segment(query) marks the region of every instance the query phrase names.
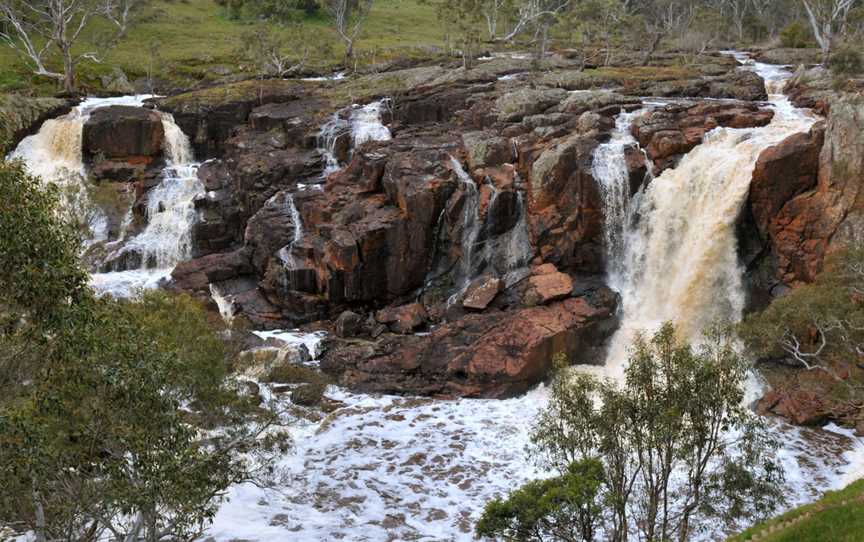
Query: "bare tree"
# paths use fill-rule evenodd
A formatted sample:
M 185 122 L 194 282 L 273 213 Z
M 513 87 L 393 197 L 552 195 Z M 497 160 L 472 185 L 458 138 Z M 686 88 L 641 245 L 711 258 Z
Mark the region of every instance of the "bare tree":
M 83 60 L 100 62 L 99 46 L 92 46 L 93 50 L 77 53 L 73 50 L 90 24 L 96 18 L 103 17 L 113 22 L 118 28 L 118 36 L 122 36 L 128 27 L 131 9 L 142 0 L 0 0 L 0 38 L 24 58 L 36 75 L 48 77 L 62 82 L 64 91 L 70 93 L 76 90 L 76 67 Z M 48 68 L 49 58 L 52 52 L 59 53 L 63 71 Z
M 553 19 L 563 12 L 570 4 L 572 0 L 526 0 L 519 5 L 516 22 L 512 28 L 503 35 L 494 39 L 494 41 L 503 42 L 508 42 L 524 31 L 530 28 L 534 28 L 535 38 L 538 38 L 538 34 L 542 33 L 541 39 L 548 34 L 549 25 L 548 21 Z
M 62 81 L 65 92 L 74 92 L 76 83 L 75 78 L 75 66 L 83 59 L 97 60 L 97 53 L 93 51 L 77 54 L 73 53 L 73 47 L 91 20 L 99 14 L 100 9 L 94 0 L 0 0 L 0 16 L 7 24 L 7 28 L 0 36 L 9 45 L 28 61 L 37 75 L 45 76 Z M 46 66 L 47 54 L 55 48 L 60 51 L 63 67 L 62 72 L 53 71 Z
M 101 11 L 103 16 L 117 27 L 118 37 L 124 37 L 132 20 L 133 12 L 136 7 L 141 4 L 142 0 L 103 0 Z
M 858 0 L 802 0 L 814 36 L 822 51 L 823 63 L 827 63 L 836 39 L 844 33 L 849 12 L 856 4 Z
M 648 63 L 663 39 L 675 32 L 679 32 L 689 27 L 693 19 L 695 7 L 693 3 L 685 0 L 647 0 L 643 3 L 631 3 L 634 14 L 641 17 L 642 23 L 649 42 L 642 60 L 643 65 Z
M 346 46 L 346 65 L 354 56 L 354 47 L 363 23 L 370 13 L 373 4 L 373 0 L 326 0 L 326 5 L 327 9 L 334 18 L 335 29 Z

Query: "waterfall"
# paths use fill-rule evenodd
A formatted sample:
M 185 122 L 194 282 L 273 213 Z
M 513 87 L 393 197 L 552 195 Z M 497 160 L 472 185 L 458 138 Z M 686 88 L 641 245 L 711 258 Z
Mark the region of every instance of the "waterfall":
M 615 128 L 609 141 L 597 147 L 594 153 L 592 163 L 592 175 L 599 185 L 602 194 L 605 225 L 603 233 L 609 282 L 613 288 L 620 289 L 622 276 L 624 272 L 625 233 L 631 218 L 631 202 L 629 173 L 625 155 L 627 148 L 639 145 L 631 133 L 631 129 L 634 119 L 644 114 L 648 109 L 644 108 L 631 112 L 623 112 L 617 116 Z M 646 164 L 650 164 L 650 160 L 646 158 Z
M 465 286 L 473 277 L 473 257 L 474 247 L 482 226 L 480 218 L 480 196 L 478 188 L 472 177 L 466 172 L 460 162 L 451 156 L 450 160 L 453 168 L 465 193 L 465 199 L 463 203 L 462 218 L 462 228 L 460 244 L 461 249 L 460 268 L 460 274 Z
M 160 113 L 165 136 L 163 148 L 167 163 L 159 184 L 147 193 L 147 224 L 143 231 L 131 239 L 125 239 L 128 227 L 132 220 L 131 207 L 121 226 L 121 238 L 107 245 L 108 253 L 104 261 L 135 253 L 138 269 L 96 274 L 91 275 L 91 284 L 97 291 L 127 298 L 139 289 L 155 287 L 160 280 L 170 274 L 176 264 L 192 256 L 191 229 L 197 217 L 193 200 L 205 191 L 197 175 L 198 167 L 189 141 L 170 114 Z M 95 109 L 116 105 L 141 107 L 149 95 L 113 98 L 92 98 L 85 100 L 65 116 L 46 121 L 37 134 L 24 139 L 9 157 L 22 159 L 29 172 L 61 187 L 61 207 L 77 222 L 87 225 L 89 231 L 85 233 L 85 247 L 107 240 L 107 217 L 90 196 L 92 187 L 88 180 L 82 152 L 83 127 Z
M 278 256 L 282 262 L 285 270 L 292 270 L 296 268 L 296 262 L 293 253 L 293 248 L 295 244 L 301 240 L 303 235 L 302 224 L 302 220 L 299 212 L 295 204 L 294 199 L 292 194 L 285 194 L 286 201 L 285 204 L 287 212 L 291 219 L 294 229 L 292 241 L 278 252 Z
M 343 118 L 343 111 L 337 111 L 322 125 L 317 137 L 318 148 L 325 161 L 325 167 L 322 173 L 322 178 L 326 178 L 342 168 L 337 156 L 336 147 L 340 138 L 350 133 L 352 148 L 359 146 L 368 141 L 383 141 L 390 140 L 392 136 L 390 131 L 383 123 L 381 117 L 382 110 L 389 101 L 388 99 L 382 99 L 363 106 L 353 106 L 348 116 L 348 121 Z
M 622 296 L 622 325 L 611 342 L 604 372 L 611 377 L 622 378 L 627 349 L 636 331 L 656 329 L 663 321 L 674 321 L 685 338 L 698 341 L 700 330 L 718 320 L 739 320 L 745 303 L 745 295 L 742 282 L 743 270 L 738 258 L 735 223 L 748 192 L 756 160 L 762 151 L 795 133 L 807 131 L 815 120 L 793 106 L 783 95 L 771 94 L 770 101 L 776 112 L 772 122 L 765 127 L 745 129 L 718 128 L 707 134 L 703 143 L 685 156 L 676 168 L 667 170 L 649 185 L 638 204 L 639 223 L 626 231 L 620 260 L 612 263 L 611 270 L 618 270 L 617 285 Z M 754 63 L 753 68 L 757 73 L 776 73 L 775 68 Z M 768 91 L 778 87 L 769 80 Z
M 126 105 L 139 106 L 152 95 L 139 95 L 115 98 L 90 98 L 83 101 L 66 115 L 45 121 L 38 132 L 23 139 L 9 155 L 8 159 L 21 159 L 29 173 L 59 187 L 62 209 L 69 219 L 83 229 L 84 247 L 108 239 L 108 218 L 92 201 L 82 152 L 83 128 L 93 110 L 113 105 Z

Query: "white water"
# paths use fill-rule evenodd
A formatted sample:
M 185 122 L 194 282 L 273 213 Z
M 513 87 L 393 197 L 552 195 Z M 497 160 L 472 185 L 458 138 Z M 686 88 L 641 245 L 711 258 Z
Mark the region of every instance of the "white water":
M 631 210 L 636 205 L 631 205 L 629 174 L 624 153 L 627 148 L 638 144 L 630 131 L 634 120 L 645 113 L 648 109 L 640 109 L 632 112 L 622 112 L 616 119 L 616 125 L 609 141 L 597 147 L 594 153 L 592 163 L 592 176 L 599 184 L 602 191 L 605 221 L 604 238 L 608 276 L 611 287 L 621 290 L 619 281 L 624 272 L 625 232 L 631 221 Z M 650 164 L 650 160 L 646 158 L 646 164 Z
M 392 136 L 391 132 L 382 122 L 382 110 L 389 103 L 389 99 L 382 99 L 363 106 L 353 105 L 346 121 L 341 111 L 335 112 L 321 128 L 317 138 L 319 151 L 325 160 L 325 167 L 322 174 L 322 178 L 326 178 L 333 173 L 339 171 L 342 167 L 336 155 L 336 146 L 340 138 L 350 133 L 352 149 L 357 147 L 368 141 L 383 141 L 390 140 Z
M 627 354 L 626 349 L 637 331 L 657 329 L 664 321 L 675 321 L 683 338 L 698 341 L 700 330 L 717 321 L 738 321 L 745 305 L 745 291 L 742 284 L 743 270 L 738 260 L 735 223 L 747 195 L 756 160 L 762 151 L 795 133 L 807 131 L 816 120 L 809 113 L 795 109 L 783 95 L 772 94 L 769 98 L 776 114 L 767 127 L 746 129 L 717 128 L 706 135 L 704 142 L 685 156 L 676 168 L 665 171 L 651 183 L 638 203 L 639 223 L 630 229 L 626 221 L 627 213 L 612 214 L 609 218 L 624 221 L 614 225 L 614 231 L 624 231 L 622 255 L 609 264 L 610 281 L 622 295 L 622 325 L 612 339 L 603 373 L 615 379 L 622 378 Z M 775 74 L 776 68 L 754 63 L 753 70 Z
M 203 185 L 197 177 L 198 165 L 195 161 L 190 143 L 170 114 L 161 113 L 163 129 L 165 133 L 164 148 L 167 164 L 162 174 L 162 181 L 147 194 L 147 224 L 144 230 L 132 239 L 125 239 L 127 219 L 121 231 L 122 237 L 108 245 L 116 249 L 108 255 L 109 259 L 131 250 L 140 254 L 142 263 L 138 269 L 92 274 L 91 284 L 98 292 L 126 298 L 142 289 L 153 288 L 168 275 L 176 264 L 190 257 L 192 247 L 191 228 L 196 218 L 193 200 L 204 192 Z M 62 203 L 67 212 L 89 224 L 89 232 L 85 245 L 107 240 L 107 217 L 89 196 L 90 185 L 82 152 L 83 127 L 92 112 L 99 108 L 115 105 L 141 107 L 150 94 L 115 98 L 88 98 L 63 117 L 46 121 L 37 134 L 24 139 L 9 157 L 22 159 L 30 172 L 62 187 L 64 196 Z

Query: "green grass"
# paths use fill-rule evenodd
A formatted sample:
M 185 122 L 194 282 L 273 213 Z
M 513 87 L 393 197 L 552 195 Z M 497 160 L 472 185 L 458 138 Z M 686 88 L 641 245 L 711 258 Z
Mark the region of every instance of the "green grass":
M 841 490 L 827 493 L 818 501 L 795 509 L 751 528 L 736 536 L 730 538 L 727 542 L 743 542 L 756 539 L 762 542 L 864 542 L 864 479 L 855 482 Z
M 130 29 L 126 37 L 106 55 L 102 63 L 83 63 L 79 69 L 79 78 L 85 89 L 98 89 L 100 76 L 110 73 L 115 66 L 121 68 L 131 80 L 145 76 L 152 62 L 156 77 L 183 86 L 219 79 L 227 72 L 242 74 L 243 60 L 237 56 L 244 36 L 252 27 L 252 22 L 229 19 L 213 0 L 153 0 L 139 13 L 139 22 Z M 392 58 L 427 54 L 429 50 L 443 46 L 444 31 L 436 16 L 434 5 L 416 0 L 376 0 L 356 47 L 358 59 L 363 63 L 381 62 Z M 16 91 L 31 94 L 47 94 L 57 90 L 52 80 L 32 77 L 23 61 L 8 47 L 1 46 L 0 54 L 0 92 Z M 323 44 L 310 59 L 311 68 L 324 71 L 339 65 L 345 50 L 323 12 L 302 21 Z M 96 36 L 109 30 L 105 22 L 88 29 L 89 36 Z M 82 51 L 91 49 L 87 39 L 78 47 Z

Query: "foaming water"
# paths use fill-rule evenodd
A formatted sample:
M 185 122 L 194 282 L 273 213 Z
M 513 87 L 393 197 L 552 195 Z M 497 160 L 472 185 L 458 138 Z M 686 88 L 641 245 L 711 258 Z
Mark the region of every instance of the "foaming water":
M 748 193 L 756 160 L 762 151 L 795 133 L 807 131 L 816 119 L 793 107 L 784 96 L 774 94 L 770 96 L 775 112 L 772 122 L 765 127 L 748 129 L 717 128 L 706 135 L 704 142 L 686 155 L 676 167 L 665 171 L 650 184 L 636 204 L 640 221 L 630 229 L 624 223 L 613 226 L 624 231 L 621 258 L 610 263 L 610 274 L 622 297 L 622 325 L 612 339 L 603 373 L 615 379 L 622 379 L 627 354 L 626 349 L 637 331 L 655 329 L 665 321 L 675 321 L 683 338 L 698 341 L 700 330 L 719 320 L 738 321 L 746 300 L 742 282 L 743 270 L 738 259 L 735 223 Z M 763 65 L 755 64 L 754 69 L 760 73 Z M 765 69 L 774 74 L 774 67 Z

